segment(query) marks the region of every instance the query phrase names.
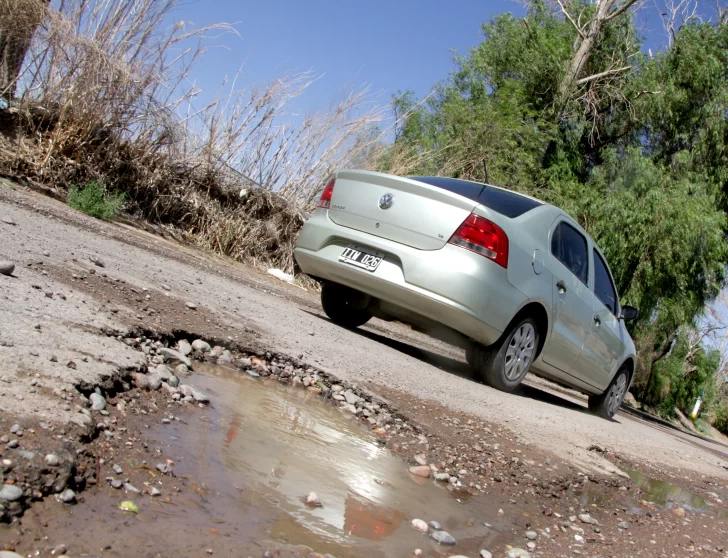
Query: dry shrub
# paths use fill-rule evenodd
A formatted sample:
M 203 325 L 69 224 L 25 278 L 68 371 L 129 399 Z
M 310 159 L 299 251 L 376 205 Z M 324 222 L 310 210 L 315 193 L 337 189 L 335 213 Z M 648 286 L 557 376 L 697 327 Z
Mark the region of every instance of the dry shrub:
M 362 142 L 363 133 L 383 120 L 385 112 L 368 89 L 341 94 L 328 111 L 297 117 L 289 108 L 292 101 L 304 93 L 317 77 L 309 72 L 286 74 L 262 87 L 239 87 L 237 74 L 212 101 L 197 107 L 202 94 L 188 79 L 215 34 L 235 32 L 225 24 L 190 30 L 185 22 L 170 23 L 178 0 L 62 0 L 48 8 L 43 0 L 0 0 L 0 7 L 32 6 L 45 15 L 39 25 L 33 17 L 15 22 L 0 21 L 0 34 L 28 35 L 28 25 L 35 30 L 22 69 L 12 87 L 15 93 L 7 110 L 0 109 L 0 170 L 64 188 L 99 181 L 111 190 L 125 193 L 128 213 L 164 227 L 192 242 L 233 258 L 293 270 L 292 250 L 296 235 L 327 176 L 379 139 Z

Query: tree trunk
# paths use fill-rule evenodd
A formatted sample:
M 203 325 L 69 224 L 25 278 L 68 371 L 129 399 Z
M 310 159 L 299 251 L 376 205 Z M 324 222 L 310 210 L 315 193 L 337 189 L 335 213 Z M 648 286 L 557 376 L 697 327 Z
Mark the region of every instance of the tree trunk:
M 637 0 L 625 0 L 615 7 L 617 0 L 595 0 L 596 9 L 593 15 L 586 25 L 582 27 L 569 15 L 564 5 L 560 1 L 559 4 L 564 12 L 577 29 L 577 44 L 574 55 L 570 61 L 565 74 L 560 84 L 557 99 L 557 107 L 562 110 L 570 99 L 574 89 L 579 81 L 579 77 L 586 67 L 593 49 L 605 25 L 614 18 L 625 13 Z
M 33 35 L 43 20 L 49 0 L 0 0 L 0 10 L 3 14 L 0 20 L 0 96 L 8 100 L 14 97 L 23 62 L 30 46 Z

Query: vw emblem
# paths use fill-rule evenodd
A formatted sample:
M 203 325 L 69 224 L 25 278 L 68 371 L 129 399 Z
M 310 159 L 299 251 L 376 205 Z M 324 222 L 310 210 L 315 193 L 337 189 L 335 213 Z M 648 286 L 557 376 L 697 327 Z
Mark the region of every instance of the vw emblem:
M 393 195 L 388 193 L 381 197 L 378 204 L 380 209 L 385 210 L 391 208 L 393 204 L 394 200 Z

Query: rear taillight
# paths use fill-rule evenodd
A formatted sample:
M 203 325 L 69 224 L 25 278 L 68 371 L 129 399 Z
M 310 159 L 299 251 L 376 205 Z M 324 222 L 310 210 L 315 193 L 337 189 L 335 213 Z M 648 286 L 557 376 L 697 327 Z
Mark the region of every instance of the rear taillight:
M 335 179 L 331 179 L 324 188 L 317 206 L 318 208 L 322 208 L 329 209 L 334 188 L 335 183 Z
M 506 269 L 508 264 L 509 241 L 507 236 L 501 228 L 485 218 L 471 214 L 459 227 L 448 242 L 484 256 L 494 261 Z

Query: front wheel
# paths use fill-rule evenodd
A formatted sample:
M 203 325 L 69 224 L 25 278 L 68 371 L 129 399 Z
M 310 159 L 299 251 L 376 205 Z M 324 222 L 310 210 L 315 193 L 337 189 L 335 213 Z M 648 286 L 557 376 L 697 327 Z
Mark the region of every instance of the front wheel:
M 371 319 L 372 315 L 366 308 L 369 298 L 368 296 L 353 289 L 334 283 L 323 283 L 321 293 L 321 300 L 323 309 L 326 314 L 334 323 L 350 329 L 359 327 Z
M 499 390 L 509 392 L 515 389 L 526 376 L 535 357 L 538 345 L 539 335 L 537 324 L 533 318 L 525 318 L 494 344 L 488 347 L 475 345 L 473 351 L 475 369 L 479 370 L 485 383 Z
M 612 418 L 619 409 L 626 394 L 628 383 L 628 371 L 623 368 L 617 373 L 610 385 L 604 393 L 597 395 L 591 395 L 588 399 L 588 408 L 594 414 L 608 420 Z

